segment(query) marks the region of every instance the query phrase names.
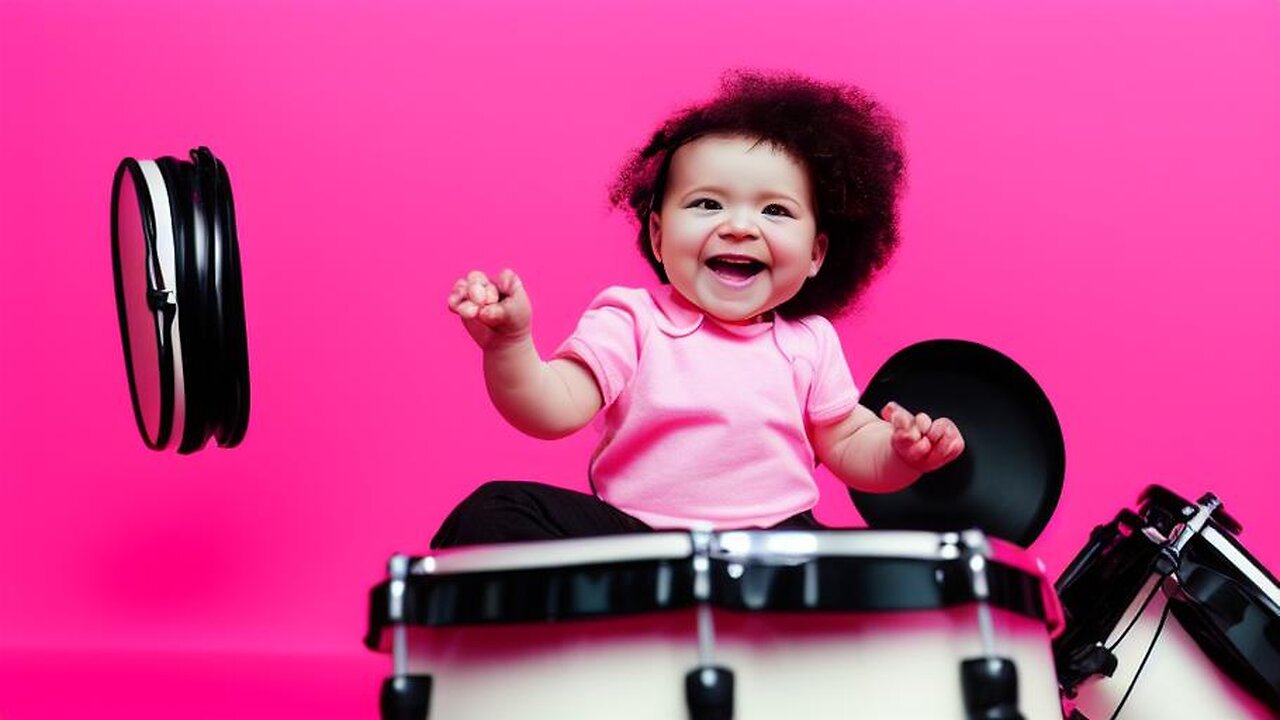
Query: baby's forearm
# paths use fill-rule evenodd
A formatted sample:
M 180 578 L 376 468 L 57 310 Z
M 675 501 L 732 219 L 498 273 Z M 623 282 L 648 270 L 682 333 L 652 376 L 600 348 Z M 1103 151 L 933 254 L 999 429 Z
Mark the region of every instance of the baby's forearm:
M 891 424 L 877 418 L 867 422 L 837 444 L 833 462 L 827 463 L 832 472 L 846 484 L 858 490 L 869 492 L 892 492 L 905 488 L 919 479 L 921 473 L 904 462 L 894 450 L 891 443 L 893 428 Z
M 601 403 L 593 381 L 584 369 L 564 360 L 542 361 L 530 337 L 526 336 L 517 340 L 495 343 L 484 350 L 483 366 L 487 390 L 494 405 L 501 415 L 517 429 L 531 436 L 547 439 L 563 437 L 581 428 L 593 417 Z

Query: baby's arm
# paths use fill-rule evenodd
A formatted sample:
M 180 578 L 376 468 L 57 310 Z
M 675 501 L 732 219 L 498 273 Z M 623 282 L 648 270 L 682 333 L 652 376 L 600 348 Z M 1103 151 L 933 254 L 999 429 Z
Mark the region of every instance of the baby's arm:
M 552 439 L 569 435 L 587 424 L 603 406 L 603 399 L 593 376 L 585 367 L 571 360 L 559 359 L 543 362 L 531 338 L 531 304 L 520 280 L 511 270 L 504 270 L 494 284 L 483 272 L 474 271 L 456 282 L 448 298 L 449 308 L 461 317 L 464 326 L 482 350 L 485 381 L 492 402 L 501 415 L 517 429 L 534 437 Z
M 958 457 L 964 448 L 964 440 L 955 424 L 947 418 L 932 420 L 924 413 L 913 415 L 892 401 L 882 409 L 882 421 L 869 409 L 859 404 L 844 420 L 814 428 L 815 447 L 819 460 L 844 482 L 854 488 L 865 492 L 892 492 L 906 487 L 915 482 L 922 474 L 939 468 Z

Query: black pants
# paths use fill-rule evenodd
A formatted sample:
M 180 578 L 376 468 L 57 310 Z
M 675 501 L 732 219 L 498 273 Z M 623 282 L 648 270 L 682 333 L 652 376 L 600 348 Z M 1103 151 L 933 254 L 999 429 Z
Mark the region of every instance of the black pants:
M 467 545 L 596 536 L 631 533 L 652 532 L 653 528 L 592 495 L 533 482 L 493 481 L 481 486 L 458 505 L 444 521 L 431 542 L 431 548 L 436 549 Z M 784 520 L 773 528 L 823 529 L 809 510 Z

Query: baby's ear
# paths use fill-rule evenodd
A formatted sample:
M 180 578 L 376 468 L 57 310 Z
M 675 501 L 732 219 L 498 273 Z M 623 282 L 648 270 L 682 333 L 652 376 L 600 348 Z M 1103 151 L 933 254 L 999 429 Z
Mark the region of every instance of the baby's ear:
M 650 212 L 649 216 L 648 227 L 649 239 L 652 251 L 659 263 L 662 263 L 661 244 L 661 222 L 658 212 Z
M 815 237 L 812 253 L 811 263 L 808 275 L 811 278 L 817 275 L 825 258 L 828 246 L 828 240 L 826 234 L 820 233 Z

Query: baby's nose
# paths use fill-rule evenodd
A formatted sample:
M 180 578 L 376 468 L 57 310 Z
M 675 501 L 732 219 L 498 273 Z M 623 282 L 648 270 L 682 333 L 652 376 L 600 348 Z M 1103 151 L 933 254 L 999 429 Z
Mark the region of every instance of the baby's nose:
M 755 221 L 754 215 L 748 211 L 738 210 L 730 213 L 721 227 L 720 232 L 723 237 L 734 239 L 747 240 L 760 237 L 759 229 Z

